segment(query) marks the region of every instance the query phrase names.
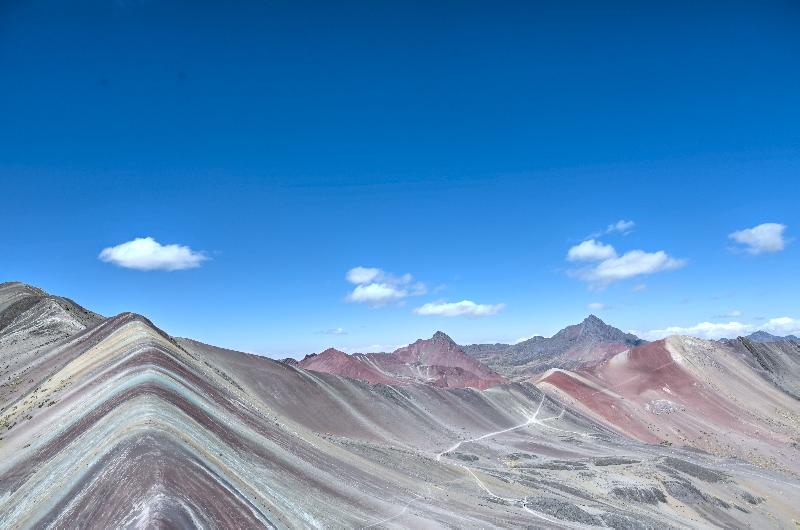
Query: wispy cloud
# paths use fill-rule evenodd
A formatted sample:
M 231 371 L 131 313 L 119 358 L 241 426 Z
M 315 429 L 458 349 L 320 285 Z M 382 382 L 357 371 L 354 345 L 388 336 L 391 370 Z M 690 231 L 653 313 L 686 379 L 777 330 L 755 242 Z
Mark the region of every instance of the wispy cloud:
M 754 227 L 740 230 L 731 233 L 728 237 L 741 245 L 744 251 L 752 255 L 757 255 L 765 253 L 774 253 L 784 250 L 786 243 L 784 235 L 787 226 L 779 223 L 764 223 Z
M 741 311 L 737 309 L 734 309 L 730 311 L 729 312 L 717 315 L 713 318 L 721 318 L 719 319 L 728 318 L 737 318 L 742 316 L 743 315 L 742 311 Z
M 126 268 L 144 271 L 152 271 L 157 270 L 174 271 L 199 267 L 205 261 L 210 258 L 203 252 L 195 251 L 187 246 L 176 244 L 162 245 L 151 237 L 145 237 L 135 239 L 115 246 L 106 248 L 101 251 L 98 257 L 102 261 Z
M 586 305 L 589 310 L 598 311 L 602 310 L 606 308 L 606 304 L 599 302 L 593 302 Z
M 606 231 L 607 234 L 614 233 L 620 233 L 625 235 L 631 232 L 635 226 L 635 222 L 628 220 L 623 220 L 621 219 L 616 222 L 608 225 Z
M 414 313 L 418 315 L 431 316 L 443 316 L 447 317 L 464 316 L 488 316 L 496 314 L 504 308 L 506 304 L 478 304 L 470 300 L 463 300 L 459 302 L 439 302 L 427 303 L 422 306 L 415 309 Z
M 592 233 L 585 237 L 584 239 L 596 239 L 605 235 L 619 234 L 626 235 L 633 231 L 636 223 L 631 220 L 620 219 L 618 221 L 608 224 L 606 228 Z
M 401 276 L 397 276 L 378 268 L 370 268 L 358 266 L 349 270 L 346 275 L 347 282 L 356 285 L 345 300 L 355 303 L 364 303 L 372 307 L 381 307 L 398 302 L 410 296 L 417 296 L 427 293 L 427 288 L 423 282 L 414 282 L 413 276 L 407 273 Z
M 338 328 L 334 328 L 323 330 L 319 332 L 318 333 L 326 335 L 347 335 L 348 332 L 344 329 L 340 327 L 336 327 Z

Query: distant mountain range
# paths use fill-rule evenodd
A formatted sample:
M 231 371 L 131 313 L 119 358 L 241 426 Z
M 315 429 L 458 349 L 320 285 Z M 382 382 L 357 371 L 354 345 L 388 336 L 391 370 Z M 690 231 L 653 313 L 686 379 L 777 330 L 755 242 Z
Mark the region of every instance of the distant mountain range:
M 438 331 L 428 340 L 421 339 L 407 346 L 390 353 L 358 353 L 350 355 L 332 348 L 326 350 L 318 354 L 310 354 L 296 364 L 300 368 L 360 379 L 371 383 L 398 384 L 423 383 L 446 388 L 459 387 L 486 388 L 507 382 L 504 378 L 470 357 L 445 333 Z
M 765 343 L 777 342 L 796 341 L 800 341 L 799 337 L 792 335 L 787 335 L 782 337 L 774 335 L 764 331 L 757 331 L 744 337 L 752 342 Z
M 317 354 L 310 354 L 300 361 L 285 358 L 283 362 L 309 370 L 334 374 L 366 381 L 371 383 L 394 384 L 425 383 L 448 388 L 465 387 L 486 388 L 512 380 L 526 380 L 555 368 L 567 370 L 587 370 L 599 365 L 619 353 L 649 342 L 608 324 L 595 315 L 591 314 L 581 322 L 564 328 L 551 337 L 536 336 L 515 344 L 502 343 L 458 345 L 444 332 L 438 331 L 428 340 L 421 339 L 410 345 L 390 353 L 358 353 L 350 354 L 331 348 Z M 759 330 L 743 338 L 756 343 L 765 343 L 797 341 L 795 336 L 780 337 Z M 721 339 L 725 343 L 737 343 L 738 339 Z

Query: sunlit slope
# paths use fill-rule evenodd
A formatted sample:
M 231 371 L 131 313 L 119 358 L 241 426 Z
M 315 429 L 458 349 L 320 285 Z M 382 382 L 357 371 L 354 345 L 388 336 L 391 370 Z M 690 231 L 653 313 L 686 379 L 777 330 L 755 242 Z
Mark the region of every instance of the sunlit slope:
M 547 397 L 531 384 L 499 385 L 486 390 L 437 388 L 427 384 L 373 385 L 339 376 L 307 371 L 259 357 L 169 337 L 142 316 L 129 313 L 74 325 L 67 314 L 36 310 L 36 303 L 13 317 L 0 336 L 0 365 L 6 370 L 0 396 L 0 518 L 1 528 L 207 527 L 212 528 L 340 528 L 389 527 L 402 528 L 613 527 L 617 528 L 756 527 L 790 527 L 799 498 L 797 480 L 785 474 L 699 453 L 636 442 Z M 38 340 L 55 329 L 44 346 Z
M 800 402 L 753 370 L 734 350 L 722 343 L 686 337 L 676 336 L 619 353 L 600 365 L 580 371 L 551 370 L 537 380 L 540 387 L 619 432 L 646 442 L 686 445 L 703 449 L 719 456 L 736 456 L 765 467 L 800 472 L 798 445 L 800 441 Z

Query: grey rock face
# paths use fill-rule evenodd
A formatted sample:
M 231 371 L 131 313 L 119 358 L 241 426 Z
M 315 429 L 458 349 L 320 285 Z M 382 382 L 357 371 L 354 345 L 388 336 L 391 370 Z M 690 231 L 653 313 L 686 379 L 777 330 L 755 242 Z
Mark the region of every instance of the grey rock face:
M 732 340 L 725 340 L 724 343 L 731 348 L 757 373 L 796 399 L 800 400 L 800 341 L 794 340 L 780 340 L 763 342 L 744 337 Z
M 634 347 L 648 342 L 634 335 L 609 325 L 593 314 L 578 324 L 568 326 L 549 338 L 538 336 L 513 345 L 497 344 L 477 344 L 462 347 L 464 351 L 500 373 L 509 376 L 533 371 L 538 372 L 553 368 L 574 368 L 586 362 L 591 362 L 598 357 L 594 354 L 604 345 L 619 345 L 623 347 Z M 570 354 L 568 358 L 564 354 Z
M 774 335 L 764 331 L 757 331 L 744 337 L 751 342 L 762 343 L 782 342 L 799 341 L 800 339 L 793 335 L 782 336 L 784 337 Z

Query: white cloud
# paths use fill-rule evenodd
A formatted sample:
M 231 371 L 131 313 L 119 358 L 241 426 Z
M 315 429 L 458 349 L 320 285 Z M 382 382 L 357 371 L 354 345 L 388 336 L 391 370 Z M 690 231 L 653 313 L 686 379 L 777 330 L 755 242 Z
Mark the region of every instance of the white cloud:
M 598 310 L 598 311 L 606 308 L 606 304 L 599 302 L 593 302 L 588 304 L 587 303 L 587 308 L 591 310 Z
M 357 303 L 365 303 L 373 307 L 379 307 L 398 302 L 407 297 L 423 295 L 427 292 L 426 286 L 421 282 L 414 282 L 411 274 L 405 274 L 401 276 L 396 276 L 378 268 L 368 268 L 359 266 L 349 270 L 346 275 L 347 281 L 356 285 L 352 292 L 347 296 L 346 301 Z
M 608 259 L 603 261 L 589 273 L 588 278 L 592 281 L 600 283 L 607 283 L 640 275 L 652 274 L 658 272 L 676 269 L 684 266 L 686 261 L 670 257 L 665 251 L 649 252 L 638 250 L 632 250 L 621 256 Z
M 100 260 L 122 267 L 145 271 L 160 270 L 173 271 L 199 267 L 203 261 L 210 259 L 202 252 L 194 251 L 190 247 L 176 244 L 161 245 L 151 237 L 145 237 L 132 240 L 113 247 L 104 248 L 98 256 Z
M 352 302 L 363 303 L 378 307 L 400 300 L 408 296 L 408 291 L 404 288 L 384 283 L 368 283 L 370 284 L 357 285 L 354 289 L 348 296 L 348 300 Z
M 351 269 L 347 272 L 346 277 L 347 281 L 357 285 L 371 282 L 383 275 L 383 270 L 376 268 L 367 268 L 359 266 Z
M 506 304 L 478 304 L 469 300 L 463 300 L 459 302 L 443 302 L 427 303 L 420 307 L 415 309 L 413 313 L 420 315 L 431 316 L 429 315 L 450 317 L 459 316 L 487 316 L 496 314 L 504 308 Z
M 628 233 L 632 230 L 635 225 L 635 222 L 621 219 L 615 223 L 609 224 L 606 230 L 606 233 L 612 233 L 616 232 L 620 233 L 624 235 Z
M 723 323 L 702 322 L 689 327 L 675 326 L 659 329 L 635 333 L 641 337 L 650 340 L 655 340 L 673 335 L 687 335 L 707 339 L 733 338 L 746 335 L 761 330 L 780 336 L 800 334 L 800 319 L 789 317 L 778 317 L 770 319 L 762 325 L 756 325 L 734 321 Z
M 598 261 L 616 257 L 616 252 L 612 246 L 593 239 L 588 239 L 570 248 L 567 254 L 568 261 Z
M 775 223 L 765 223 L 754 227 L 733 232 L 727 237 L 745 246 L 744 250 L 752 255 L 756 255 L 764 253 L 770 253 L 782 251 L 785 247 L 786 242 L 783 235 L 787 225 Z
M 646 284 L 642 283 L 637 283 L 639 284 L 634 285 L 632 289 L 635 292 L 641 292 L 645 290 L 646 290 L 647 287 Z
M 718 339 L 728 337 L 735 337 L 741 335 L 746 335 L 754 331 L 753 326 L 734 321 L 726 323 L 722 323 L 702 322 L 689 327 L 672 326 L 662 329 L 653 330 L 642 332 L 638 335 L 643 338 L 650 340 L 655 340 L 674 335 L 687 335 L 707 339 Z
M 727 314 L 727 316 L 732 317 L 738 317 L 742 316 L 742 312 L 739 310 L 738 309 L 734 309 Z
M 569 271 L 569 273 L 589 283 L 594 287 L 603 287 L 613 282 L 643 275 L 653 274 L 659 272 L 677 269 L 685 266 L 686 260 L 673 258 L 663 251 L 647 252 L 640 250 L 631 250 L 620 256 L 612 246 L 590 239 L 570 248 L 567 255 L 568 261 L 600 261 L 596 265 L 581 269 Z M 634 290 L 642 290 L 636 286 Z
M 800 335 L 800 320 L 789 317 L 777 317 L 769 320 L 761 326 L 761 329 L 776 335 Z

